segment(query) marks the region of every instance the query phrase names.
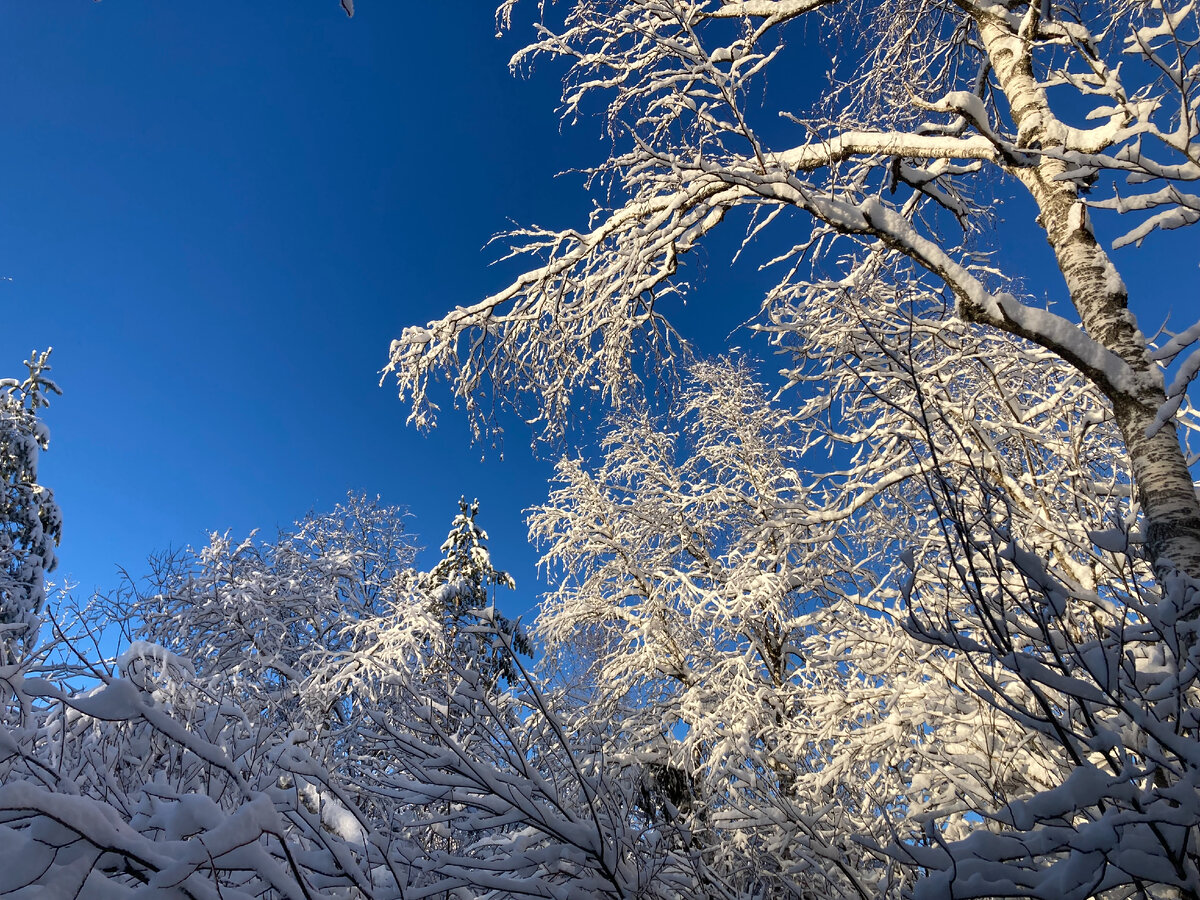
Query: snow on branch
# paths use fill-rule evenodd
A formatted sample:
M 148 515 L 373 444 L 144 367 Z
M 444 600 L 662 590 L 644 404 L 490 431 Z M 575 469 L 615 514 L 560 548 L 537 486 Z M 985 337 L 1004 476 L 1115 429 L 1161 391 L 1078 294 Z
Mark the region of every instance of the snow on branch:
M 442 319 L 409 328 L 392 344 L 390 360 L 383 376 L 394 373 L 402 396 L 413 403 L 409 421 L 419 427 L 431 427 L 437 407 L 428 396 L 431 378 L 440 372 L 450 376 L 456 400 L 463 403 L 478 433 L 491 411 L 480 406 L 484 384 L 491 383 L 518 402 L 523 398 L 536 398 L 532 421 L 551 431 L 562 426 L 575 390 L 597 377 L 609 400 L 618 406 L 630 397 L 632 361 L 644 331 L 652 345 L 668 356 L 675 335 L 656 308 L 661 299 L 683 289 L 674 279 L 679 257 L 720 220 L 724 209 L 743 192 L 714 179 L 678 193 L 665 193 L 637 199 L 614 213 L 589 233 L 524 230 L 514 235 L 531 240 L 514 252 L 549 255 L 549 263 L 522 276 L 505 290 L 469 307 L 459 307 Z

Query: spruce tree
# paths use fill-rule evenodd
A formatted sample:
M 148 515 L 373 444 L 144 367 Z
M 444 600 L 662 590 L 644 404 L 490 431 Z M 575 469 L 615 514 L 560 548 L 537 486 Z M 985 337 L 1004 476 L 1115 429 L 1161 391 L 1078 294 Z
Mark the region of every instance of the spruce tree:
M 486 543 L 489 535 L 475 521 L 480 507 L 477 499 L 467 503 L 465 497 L 459 499 L 459 511 L 441 548 L 442 558 L 425 576 L 425 587 L 436 614 L 444 624 L 444 634 L 452 664 L 474 669 L 493 684 L 501 678 L 511 679 L 514 674 L 513 653 L 531 654 L 533 647 L 518 621 L 510 620 L 495 608 L 495 587 L 515 588 L 515 582 L 508 573 L 494 567 Z
M 36 640 L 38 618 L 46 599 L 44 576 L 56 566 L 55 548 L 61 536 L 61 513 L 51 490 L 38 483 L 38 454 L 48 446 L 49 432 L 38 411 L 49 404 L 47 395 L 62 393 L 47 376 L 49 350 L 32 354 L 25 364 L 30 372 L 25 380 L 0 379 L 0 665 L 12 663 L 30 649 Z

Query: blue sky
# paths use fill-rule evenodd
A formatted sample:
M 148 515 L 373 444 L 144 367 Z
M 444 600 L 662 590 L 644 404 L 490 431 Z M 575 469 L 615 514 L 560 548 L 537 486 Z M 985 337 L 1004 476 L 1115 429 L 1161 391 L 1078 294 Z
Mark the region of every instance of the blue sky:
M 66 525 L 59 570 L 89 589 L 113 584 L 117 564 L 137 573 L 151 550 L 201 541 L 210 529 L 269 532 L 313 507 L 328 508 L 354 488 L 411 508 L 423 544 L 440 545 L 461 494 L 480 497 L 497 564 L 513 568 L 524 594 L 532 590 L 532 556 L 525 546 L 521 509 L 539 499 L 550 464 L 532 459 L 524 435 L 510 441 L 503 461 L 469 446 L 465 424 L 452 413 L 429 439 L 404 427 L 405 410 L 389 387 L 377 387 L 388 344 L 403 326 L 479 296 L 499 283 L 484 242 L 517 214 L 543 220 L 563 213 L 553 174 L 583 136 L 560 137 L 553 109 L 556 84 L 514 81 L 505 67 L 515 43 L 498 40 L 486 5 L 449 23 L 438 6 L 373 3 L 348 21 L 333 0 L 282 4 L 83 2 L 3 8 L 0 55 L 5 86 L 0 113 L 7 139 L 0 143 L 0 255 L 3 373 L 16 375 L 30 348 L 54 345 L 54 376 L 65 392 L 48 415 L 54 439 L 41 473 L 63 506 Z
M 527 435 L 512 423 L 503 458 L 470 445 L 464 420 L 448 409 L 437 432 L 425 438 L 404 426 L 406 411 L 389 386 L 376 386 L 389 342 L 404 327 L 496 290 L 512 270 L 488 265 L 498 253 L 484 243 L 512 222 L 580 226 L 589 207 L 578 176 L 555 173 L 604 158 L 598 123 L 560 129 L 557 117 L 558 72 L 545 64 L 530 79 L 510 77 L 506 64 L 529 26 L 498 41 L 489 4 L 410 4 L 363 0 L 350 21 L 333 0 L 246 4 L 77 0 L 50 4 L 6 4 L 0 12 L 0 130 L 0 375 L 18 375 L 29 350 L 54 345 L 54 376 L 66 393 L 48 413 L 54 442 L 43 463 L 43 481 L 54 488 L 66 516 L 60 571 L 87 590 L 114 585 L 118 565 L 138 574 L 152 550 L 201 542 L 209 530 L 272 532 L 310 509 L 328 509 L 350 490 L 364 490 L 411 509 L 422 544 L 438 547 L 462 494 L 479 498 L 495 561 L 517 577 L 516 612 L 537 602 L 533 551 L 526 546 L 522 509 L 543 499 L 551 464 L 530 454 Z M 1121 257 L 1150 331 L 1173 302 L 1180 324 L 1197 316 L 1195 234 L 1178 234 Z M 692 311 L 693 333 L 711 351 L 756 307 L 765 280 L 745 266 L 730 276 L 714 250 Z M 1032 227 L 1006 251 L 1021 260 L 1047 254 Z

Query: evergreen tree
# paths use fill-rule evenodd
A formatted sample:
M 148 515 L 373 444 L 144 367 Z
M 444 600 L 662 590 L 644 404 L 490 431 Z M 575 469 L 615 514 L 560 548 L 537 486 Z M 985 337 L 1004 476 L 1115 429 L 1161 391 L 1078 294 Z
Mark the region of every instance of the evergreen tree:
M 497 586 L 515 590 L 515 582 L 508 573 L 494 567 L 486 543 L 489 535 L 475 522 L 480 507 L 477 499 L 467 503 L 465 497 L 459 499 L 459 511 L 441 548 L 442 558 L 424 577 L 424 587 L 430 598 L 434 615 L 444 623 L 444 637 L 453 662 L 477 669 L 492 683 L 501 678 L 510 679 L 514 676 L 513 653 L 531 654 L 532 646 L 520 624 L 499 613 L 495 605 L 495 590 Z
M 62 393 L 46 376 L 49 350 L 32 354 L 25 364 L 30 372 L 25 380 L 0 379 L 0 664 L 9 664 L 26 652 L 36 640 L 38 616 L 45 602 L 44 576 L 56 566 L 55 548 L 61 536 L 61 513 L 51 490 L 38 483 L 38 453 L 48 447 L 49 431 L 37 413 L 49 403 L 46 395 Z

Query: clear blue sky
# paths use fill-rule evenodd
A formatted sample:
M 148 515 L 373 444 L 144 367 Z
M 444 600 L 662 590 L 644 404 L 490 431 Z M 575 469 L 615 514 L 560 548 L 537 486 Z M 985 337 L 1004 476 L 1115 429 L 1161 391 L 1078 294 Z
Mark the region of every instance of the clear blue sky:
M 405 407 L 377 380 L 390 341 L 404 327 L 480 297 L 507 282 L 485 241 L 512 222 L 581 226 L 588 206 L 578 176 L 554 174 L 601 160 L 606 153 L 596 122 L 559 132 L 556 70 L 546 65 L 529 80 L 510 77 L 506 65 L 528 28 L 498 41 L 489 4 L 420 4 L 359 0 L 356 18 L 347 20 L 334 0 L 222 5 L 192 0 L 5 4 L 0 13 L 0 277 L 0 376 L 17 375 L 29 350 L 54 345 L 54 376 L 65 392 L 48 414 L 54 440 L 42 471 L 65 511 L 60 576 L 73 576 L 83 591 L 114 585 L 117 565 L 139 573 L 150 551 L 201 542 L 208 530 L 271 531 L 313 508 L 329 508 L 350 490 L 365 490 L 411 510 L 422 543 L 437 549 L 461 494 L 480 499 L 496 562 L 517 577 L 516 612 L 537 602 L 533 552 L 526 546 L 522 509 L 543 499 L 551 464 L 530 455 L 527 435 L 512 425 L 504 459 L 470 446 L 464 420 L 447 409 L 440 429 L 427 439 L 404 427 Z M 1152 304 L 1151 331 L 1172 296 L 1181 320 L 1196 318 L 1196 232 L 1158 241 L 1128 273 Z M 707 280 L 691 311 L 711 349 L 756 307 L 765 278 L 723 272 L 719 253 L 709 253 Z M 1008 248 L 1021 258 L 1046 252 L 1030 228 L 1030 246 Z
M 554 115 L 555 80 L 530 85 L 509 77 L 505 64 L 515 44 L 498 40 L 487 5 L 449 15 L 437 4 L 370 3 L 349 21 L 334 0 L 249 4 L 115 2 L 4 6 L 1 16 L 0 277 L 2 373 L 15 376 L 31 348 L 54 345 L 54 375 L 65 394 L 51 409 L 52 447 L 43 462 L 43 481 L 53 487 L 66 515 L 59 576 L 72 575 L 85 590 L 114 583 L 118 563 L 136 572 L 153 549 L 202 541 L 209 530 L 272 531 L 313 507 L 328 508 L 354 488 L 411 508 L 424 545 L 439 546 L 462 493 L 480 498 L 497 565 L 512 566 L 525 593 L 534 589 L 521 510 L 538 499 L 550 466 L 532 459 L 524 435 L 509 442 L 504 460 L 481 465 L 461 419 L 450 413 L 438 433 L 425 439 L 404 426 L 405 410 L 389 387 L 376 387 L 389 343 L 402 327 L 479 296 L 500 282 L 484 243 L 515 214 L 545 220 L 563 214 L 552 177 L 568 151 Z

